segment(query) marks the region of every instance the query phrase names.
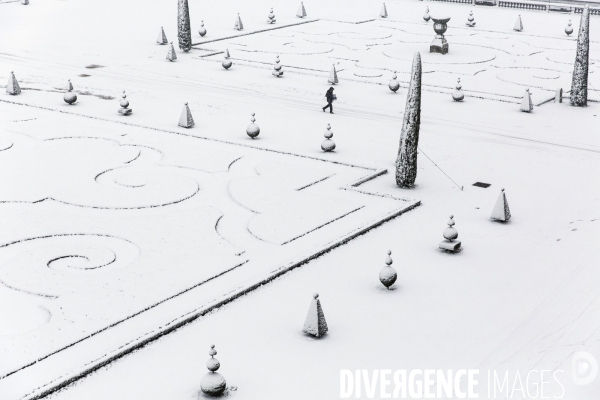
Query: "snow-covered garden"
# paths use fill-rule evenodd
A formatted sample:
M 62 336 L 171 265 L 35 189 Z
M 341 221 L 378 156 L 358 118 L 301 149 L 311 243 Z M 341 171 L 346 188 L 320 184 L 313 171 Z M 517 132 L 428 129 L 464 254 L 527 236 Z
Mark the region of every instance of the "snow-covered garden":
M 427 1 L 331 0 L 327 2 L 236 0 L 208 3 L 195 1 L 35 0 L 0 2 L 0 93 L 0 390 L 0 399 L 209 399 L 205 386 L 236 399 L 333 399 L 345 395 L 344 371 L 364 370 L 361 398 L 368 398 L 375 370 L 479 370 L 479 398 L 534 398 L 597 399 L 600 378 L 581 386 L 573 356 L 582 352 L 600 358 L 600 258 L 595 251 L 600 240 L 600 35 L 600 15 L 589 15 L 589 52 L 585 52 L 586 13 L 551 12 Z M 488 387 L 490 374 L 508 374 L 508 387 L 500 395 Z M 333 115 L 323 109 L 328 88 L 334 87 Z M 374 398 L 387 398 L 378 388 Z

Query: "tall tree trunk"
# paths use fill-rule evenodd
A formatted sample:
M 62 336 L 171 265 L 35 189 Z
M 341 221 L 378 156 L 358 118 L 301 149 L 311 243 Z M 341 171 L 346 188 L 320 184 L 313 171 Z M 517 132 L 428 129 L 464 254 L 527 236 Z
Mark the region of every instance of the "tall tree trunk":
M 188 52 L 191 48 L 192 43 L 191 38 L 191 29 L 190 22 L 188 0 L 179 0 L 178 5 L 178 34 L 179 46 L 182 51 Z
M 414 56 L 411 74 L 411 78 L 408 91 L 398 154 L 396 161 L 396 182 L 399 187 L 413 187 L 416 179 L 417 171 L 417 154 L 420 124 L 421 100 L 421 76 L 422 70 L 420 53 L 416 52 Z
M 589 7 L 587 4 L 583 10 L 580 23 L 577 45 L 577 50 L 573 73 L 570 97 L 570 104 L 574 106 L 587 106 L 587 100 L 588 73 L 589 67 Z

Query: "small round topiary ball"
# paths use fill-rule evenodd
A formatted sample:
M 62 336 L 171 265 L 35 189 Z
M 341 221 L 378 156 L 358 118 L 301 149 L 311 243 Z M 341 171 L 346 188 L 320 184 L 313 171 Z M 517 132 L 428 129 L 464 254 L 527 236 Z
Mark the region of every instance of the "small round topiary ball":
M 228 69 L 232 66 L 232 61 L 226 58 L 222 61 L 222 67 L 227 70 Z
M 74 104 L 77 100 L 77 95 L 73 92 L 68 92 L 66 93 L 65 93 L 63 98 L 66 103 L 70 105 Z
M 220 363 L 218 359 L 214 358 L 209 358 L 206 364 L 208 370 L 212 372 L 213 372 L 217 371 L 220 367 Z
M 222 395 L 226 388 L 226 382 L 223 376 L 216 372 L 210 372 L 203 376 L 200 383 L 202 392 L 209 395 L 214 396 Z

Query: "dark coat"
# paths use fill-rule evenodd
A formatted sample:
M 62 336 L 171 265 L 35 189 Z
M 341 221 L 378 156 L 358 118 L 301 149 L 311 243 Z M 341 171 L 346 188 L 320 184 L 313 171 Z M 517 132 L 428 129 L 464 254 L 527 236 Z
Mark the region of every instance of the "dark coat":
M 331 88 L 326 92 L 326 98 L 328 103 L 334 102 L 333 101 L 333 90 L 335 89 Z

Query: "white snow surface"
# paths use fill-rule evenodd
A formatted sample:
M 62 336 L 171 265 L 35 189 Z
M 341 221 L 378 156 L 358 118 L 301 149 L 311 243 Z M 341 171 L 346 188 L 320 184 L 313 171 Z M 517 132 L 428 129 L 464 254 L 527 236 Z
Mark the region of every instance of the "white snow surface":
M 477 369 L 488 371 L 564 370 L 565 398 L 591 400 L 600 392 L 600 378 L 586 386 L 576 386 L 570 377 L 572 353 L 585 350 L 600 359 L 600 275 L 597 245 L 600 239 L 600 120 L 600 17 L 590 16 L 589 106 L 581 109 L 549 101 L 558 87 L 569 90 L 577 37 L 563 32 L 569 18 L 576 33 L 580 16 L 446 3 L 399 0 L 386 3 L 388 18 L 379 18 L 381 2 L 354 0 L 306 1 L 307 18 L 296 18 L 297 0 L 190 2 L 193 49 L 170 62 L 165 59 L 168 47 L 156 44 L 156 31 L 163 25 L 168 40 L 176 42 L 176 4 L 155 0 L 103 1 L 33 0 L 25 7 L 18 2 L 0 2 L 0 83 L 14 71 L 23 92 L 16 97 L 0 91 L 0 364 L 0 400 L 32 398 L 199 313 L 198 319 L 51 395 L 56 399 L 198 399 L 208 345 L 216 343 L 229 397 L 240 399 L 338 399 L 340 369 Z M 393 173 L 413 52 L 420 51 L 423 65 L 422 109 L 416 189 L 397 189 Z M 301 333 L 308 302 L 316 291 L 326 314 L 329 333 L 317 340 Z M 434 29 L 421 18 L 426 6 L 434 17 L 452 17 L 445 35 L 451 48 L 447 56 L 428 52 Z M 455 255 L 436 248 L 451 213 L 464 250 Z M 499 192 L 507 189 L 512 219 L 504 225 L 489 218 Z M 205 315 L 212 306 L 316 255 L 321 256 Z M 388 291 L 377 277 L 390 248 L 399 279 Z M 333 115 L 321 111 L 332 63 L 338 72 Z M 322 152 L 323 127 L 330 122 L 335 132 L 336 151 Z M 196 125 L 191 129 L 178 128 L 178 116 L 187 101 Z M 71 79 L 79 102 L 68 106 L 62 99 L 66 79 Z M 261 133 L 254 141 L 245 134 L 249 114 L 255 113 Z M 535 107 L 531 113 L 519 112 L 522 93 L 529 87 Z M 119 116 L 119 98 L 125 89 L 133 114 Z M 271 73 L 274 56 L 279 55 L 286 76 L 276 80 Z M 466 100 L 455 103 L 450 95 L 459 77 Z M 402 87 L 395 94 L 386 87 L 394 70 Z M 234 66 L 227 71 L 219 65 L 227 48 Z M 239 11 L 245 30 L 235 31 L 231 23 Z M 470 9 L 475 11 L 477 26 L 464 27 Z M 278 22 L 269 25 L 264 18 L 272 6 Z M 517 14 L 523 19 L 523 32 L 512 31 Z M 478 181 L 493 184 L 487 189 L 471 186 Z M 208 34 L 197 34 L 202 19 Z M 402 213 L 374 230 L 370 227 Z

